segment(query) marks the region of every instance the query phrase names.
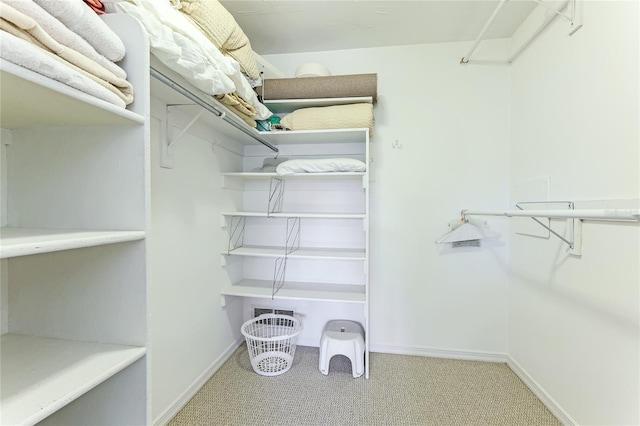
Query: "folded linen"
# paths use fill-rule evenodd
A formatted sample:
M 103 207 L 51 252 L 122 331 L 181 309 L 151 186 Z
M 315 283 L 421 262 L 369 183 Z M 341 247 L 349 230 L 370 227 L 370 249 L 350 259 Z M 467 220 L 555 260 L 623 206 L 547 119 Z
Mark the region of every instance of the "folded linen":
M 121 2 L 116 5 L 118 12 L 125 13 L 138 19 L 145 28 L 149 36 L 150 50 L 161 62 L 184 77 L 187 81 L 208 95 L 214 95 L 228 93 L 235 90 L 235 84 L 224 72 L 216 67 L 213 57 L 205 53 L 201 46 L 182 34 L 174 31 L 169 27 L 159 20 L 158 16 L 148 9 L 126 2 Z
M 180 11 L 213 42 L 216 47 L 239 62 L 243 70 L 251 79 L 257 79 L 260 75 L 250 42 L 246 35 L 226 8 L 217 0 L 180 0 Z
M 115 94 L 81 73 L 81 72 L 67 65 L 64 61 L 53 54 L 44 50 L 29 42 L 3 31 L 0 40 L 1 44 L 0 49 L 0 57 L 19 66 L 25 68 L 74 88 L 94 97 L 98 98 L 110 103 L 124 108 L 126 106 L 123 100 Z
M 17 30 L 29 35 L 22 39 L 33 42 L 40 47 L 48 50 L 86 73 L 87 76 L 112 91 L 123 100 L 126 104 L 130 104 L 133 100 L 133 89 L 130 83 L 125 79 L 118 77 L 100 65 L 76 51 L 65 46 L 59 43 L 46 32 L 34 19 L 14 8 L 6 3 L 0 3 L 0 16 L 3 22 L 2 29 L 17 36 Z
M 58 19 L 72 31 L 80 35 L 100 53 L 110 60 L 116 62 L 122 60 L 126 53 L 124 44 L 120 39 L 93 10 L 84 3 L 83 0 L 33 0 L 50 14 Z
M 288 160 L 281 163 L 275 168 L 278 175 L 287 175 L 297 173 L 322 173 L 345 172 L 362 172 L 366 171 L 366 164 L 359 160 L 351 158 L 325 158 L 321 159 L 298 159 Z
M 214 95 L 234 92 L 256 110 L 256 119 L 267 119 L 273 114 L 258 99 L 255 92 L 240 71 L 240 66 L 235 59 L 223 55 L 210 40 L 189 21 L 185 15 L 174 8 L 169 2 L 148 0 L 129 0 L 129 2 L 118 2 L 115 7 L 118 12 L 133 15 L 142 22 L 150 36 L 151 51 L 163 63 L 180 74 L 188 81 L 207 94 Z
M 242 119 L 245 123 L 254 128 L 256 127 L 256 122 L 255 120 L 256 112 L 254 108 L 240 97 L 233 93 L 229 94 L 219 95 L 215 96 L 215 98 L 225 105 L 225 106 Z
M 373 104 L 363 103 L 341 105 L 322 107 L 304 108 L 296 110 L 282 118 L 281 122 L 287 129 L 294 130 L 312 130 L 333 129 L 356 128 L 369 128 L 370 137 L 373 137 L 373 127 L 374 123 L 373 108 Z
M 111 72 L 118 77 L 126 79 L 126 72 L 120 67 L 96 51 L 84 38 L 70 30 L 56 18 L 32 1 L 16 0 L 3 0 L 3 2 L 9 5 L 13 8 L 34 19 L 50 36 L 60 43 L 76 51 L 97 63 Z

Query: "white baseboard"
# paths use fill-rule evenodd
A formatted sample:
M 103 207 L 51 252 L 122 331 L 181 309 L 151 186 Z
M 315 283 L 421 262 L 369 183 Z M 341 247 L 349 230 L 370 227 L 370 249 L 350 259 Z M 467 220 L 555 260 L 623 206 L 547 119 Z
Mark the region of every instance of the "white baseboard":
M 509 356 L 507 360 L 507 364 L 510 368 L 540 400 L 563 425 L 568 426 L 574 426 L 578 423 L 567 413 L 556 402 L 513 358 Z
M 243 336 L 240 336 L 237 340 L 232 343 L 207 369 L 204 373 L 197 378 L 174 402 L 153 421 L 153 426 L 164 426 L 182 409 L 215 373 L 233 354 L 236 350 L 245 340 Z
M 451 350 L 427 348 L 399 346 L 385 345 L 372 345 L 370 349 L 373 352 L 386 353 L 404 355 L 410 355 L 450 359 L 506 363 L 507 361 L 507 355 L 502 353 L 496 353 L 477 351 L 469 351 Z

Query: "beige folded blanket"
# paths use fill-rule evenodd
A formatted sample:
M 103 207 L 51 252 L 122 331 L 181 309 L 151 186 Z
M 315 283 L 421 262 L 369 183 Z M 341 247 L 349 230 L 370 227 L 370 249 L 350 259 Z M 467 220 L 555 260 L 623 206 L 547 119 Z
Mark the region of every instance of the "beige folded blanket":
M 253 79 L 258 79 L 260 75 L 252 48 L 249 40 L 230 13 L 216 0 L 180 0 L 180 11 L 198 28 L 203 32 L 220 51 L 238 61 L 243 72 Z
M 246 123 L 250 126 L 254 128 L 256 127 L 256 123 L 255 119 L 257 112 L 253 106 L 234 93 L 228 93 L 230 94 L 216 95 L 215 98 L 217 99 Z
M 357 128 L 369 128 L 370 137 L 373 137 L 373 127 L 374 123 L 373 108 L 373 104 L 363 103 L 298 109 L 282 118 L 281 123 L 286 128 L 292 130 L 311 130 L 334 129 Z

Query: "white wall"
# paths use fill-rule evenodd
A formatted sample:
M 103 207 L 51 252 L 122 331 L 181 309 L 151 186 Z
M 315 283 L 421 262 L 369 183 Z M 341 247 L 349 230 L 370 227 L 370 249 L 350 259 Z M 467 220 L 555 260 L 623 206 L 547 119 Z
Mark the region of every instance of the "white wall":
M 505 205 L 508 200 L 508 149 L 510 122 L 510 80 L 508 67 L 490 62 L 474 68 L 459 66 L 459 60 L 469 47 L 464 43 L 452 43 L 283 55 L 270 55 L 265 58 L 288 75 L 293 76 L 296 66 L 306 62 L 321 62 L 335 74 L 377 73 L 379 101 L 374 110 L 376 122 L 372 145 L 371 226 L 371 342 L 373 351 L 432 354 L 450 356 L 492 356 L 506 353 L 507 303 L 507 225 L 499 221 L 492 228 L 506 235 L 504 239 L 481 248 L 448 249 L 437 246 L 434 241 L 447 231 L 448 220 L 458 218 L 462 208 L 489 208 Z M 478 52 L 479 57 L 488 59 L 506 56 L 507 41 L 485 42 Z
M 11 139 L 11 132 L 3 127 L 0 131 L 0 226 L 6 226 L 8 220 L 7 215 L 7 184 L 6 149 L 5 145 L 10 143 Z M 4 334 L 8 332 L 8 260 L 2 259 L 0 262 L 0 334 Z
M 189 397 L 186 393 L 193 391 L 192 385 L 207 376 L 237 346 L 242 315 L 241 309 L 222 309 L 220 305 L 220 290 L 229 283 L 220 265 L 220 254 L 226 237 L 221 227 L 220 212 L 231 208 L 231 192 L 221 189 L 219 172 L 240 168 L 242 158 L 218 146 L 213 152 L 211 143 L 202 138 L 204 131 L 193 131 L 180 139 L 175 146 L 173 169 L 160 168 L 159 138 L 165 108 L 155 101 L 152 105 L 151 145 L 151 232 L 149 236 L 151 294 L 149 299 L 151 322 L 152 402 L 152 418 L 154 422 L 166 422 Z
M 585 222 L 583 229 L 583 256 L 568 256 L 566 245 L 555 238 L 547 240 L 514 235 L 511 239 L 511 265 L 509 296 L 509 355 L 564 412 L 568 419 L 584 425 L 639 424 L 639 381 L 640 228 L 635 224 Z M 544 176 L 550 176 L 552 199 L 575 200 L 578 208 L 639 207 L 640 192 L 638 24 L 640 20 L 637 1 L 584 2 L 584 27 L 571 37 L 567 36 L 568 24 L 558 19 L 512 65 L 512 107 L 511 184 Z M 561 231 L 565 228 L 561 221 L 553 224 Z M 597 201 L 619 199 L 632 201 Z

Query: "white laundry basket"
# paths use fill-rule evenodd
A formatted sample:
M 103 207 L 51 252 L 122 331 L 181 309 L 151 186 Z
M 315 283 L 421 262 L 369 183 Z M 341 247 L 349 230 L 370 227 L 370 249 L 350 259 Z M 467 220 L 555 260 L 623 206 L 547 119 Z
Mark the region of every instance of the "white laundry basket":
M 297 338 L 303 329 L 302 322 L 296 318 L 291 316 L 275 314 L 263 314 L 244 323 L 241 328 L 241 332 L 245 337 L 252 367 L 256 373 L 266 376 L 274 376 L 282 374 L 289 370 L 294 358 Z

